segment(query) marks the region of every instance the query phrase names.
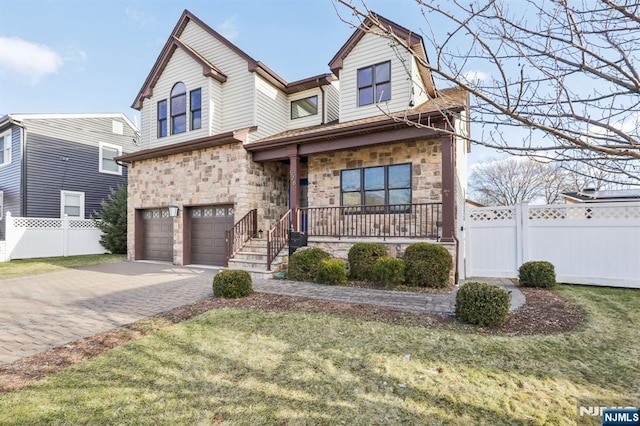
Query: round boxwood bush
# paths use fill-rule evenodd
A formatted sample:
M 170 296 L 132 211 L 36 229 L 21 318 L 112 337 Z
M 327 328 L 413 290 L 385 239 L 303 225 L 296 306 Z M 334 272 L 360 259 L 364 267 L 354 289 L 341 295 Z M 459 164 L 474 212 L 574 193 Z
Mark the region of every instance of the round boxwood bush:
M 457 318 L 468 323 L 483 326 L 494 326 L 504 324 L 508 316 L 509 311 L 510 297 L 507 291 L 491 284 L 474 282 L 470 282 L 461 286 L 456 295 L 455 313 Z
M 299 249 L 291 255 L 289 261 L 287 277 L 289 280 L 298 281 L 315 282 L 320 264 L 322 260 L 331 258 L 331 255 L 325 251 L 319 248 L 308 248 L 304 249 Z
M 239 298 L 247 296 L 253 293 L 252 282 L 251 276 L 247 271 L 237 270 L 223 270 L 216 274 L 213 279 L 213 292 L 215 297 L 228 298 Z
M 429 243 L 415 243 L 408 246 L 404 254 L 403 258 L 405 265 L 405 281 L 408 286 L 419 287 L 444 288 L 449 287 L 449 274 L 453 265 L 452 257 L 446 249 L 441 245 Z
M 383 256 L 377 260 L 372 269 L 372 280 L 376 283 L 389 288 L 393 288 L 404 283 L 405 265 L 403 260 L 387 256 Z
M 554 286 L 556 282 L 556 278 L 554 266 L 550 262 L 544 261 L 530 261 L 521 265 L 519 269 L 519 281 L 520 285 L 530 287 L 536 287 L 549 288 Z
M 346 265 L 341 259 L 322 259 L 319 266 L 316 281 L 317 283 L 333 285 L 341 285 L 347 283 Z
M 359 280 L 370 281 L 372 277 L 371 275 L 373 266 L 378 259 L 388 255 L 387 249 L 383 244 L 377 243 L 355 243 L 350 249 L 348 253 L 349 271 L 350 278 L 354 280 Z

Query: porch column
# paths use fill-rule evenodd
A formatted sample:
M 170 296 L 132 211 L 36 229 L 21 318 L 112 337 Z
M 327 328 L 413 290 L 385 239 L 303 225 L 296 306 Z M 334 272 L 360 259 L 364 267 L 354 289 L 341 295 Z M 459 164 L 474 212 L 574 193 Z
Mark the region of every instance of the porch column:
M 442 143 L 442 235 L 441 242 L 454 242 L 455 226 L 455 155 L 453 147 L 453 136 L 446 136 L 441 139 Z
M 292 223 L 294 230 L 299 231 L 298 226 L 298 217 L 297 210 L 300 206 L 300 196 L 299 179 L 300 159 L 297 153 L 289 156 L 290 164 L 289 178 L 290 188 L 290 208 L 292 211 Z

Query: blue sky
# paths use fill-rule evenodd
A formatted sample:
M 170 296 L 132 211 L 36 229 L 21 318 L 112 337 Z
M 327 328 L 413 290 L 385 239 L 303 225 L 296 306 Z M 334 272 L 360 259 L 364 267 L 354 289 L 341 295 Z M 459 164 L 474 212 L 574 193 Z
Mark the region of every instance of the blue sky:
M 0 28 L 0 115 L 11 113 L 100 113 L 123 112 L 133 120 L 137 114 L 130 106 L 184 9 L 188 9 L 255 59 L 260 60 L 288 81 L 292 81 L 330 71 L 327 64 L 354 30 L 338 16 L 331 0 L 187 0 L 180 1 L 160 0 L 22 0 L 11 4 Z M 370 9 L 414 31 L 430 31 L 417 5 L 412 0 L 366 0 Z M 349 11 L 339 6 L 345 18 L 351 18 Z

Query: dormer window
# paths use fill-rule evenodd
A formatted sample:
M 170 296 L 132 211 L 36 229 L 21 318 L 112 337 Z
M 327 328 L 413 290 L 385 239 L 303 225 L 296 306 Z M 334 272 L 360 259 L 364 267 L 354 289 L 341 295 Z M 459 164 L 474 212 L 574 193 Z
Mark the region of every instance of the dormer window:
M 295 100 L 291 102 L 291 120 L 295 119 L 309 116 L 318 114 L 318 95 L 313 96 L 301 99 Z
M 358 106 L 362 106 L 390 100 L 391 70 L 389 61 L 381 63 L 363 68 L 358 69 L 357 73 L 358 87 Z
M 187 128 L 186 99 L 186 86 L 181 82 L 177 82 L 174 86 L 171 92 L 170 108 L 171 118 L 171 134 L 176 134 L 186 132 Z

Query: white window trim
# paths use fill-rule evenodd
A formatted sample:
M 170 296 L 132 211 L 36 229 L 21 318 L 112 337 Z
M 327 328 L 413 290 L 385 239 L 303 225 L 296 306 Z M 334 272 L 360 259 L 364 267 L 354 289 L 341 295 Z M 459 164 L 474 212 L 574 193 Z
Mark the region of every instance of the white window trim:
M 99 142 L 99 172 L 102 173 L 116 175 L 122 175 L 122 166 L 116 163 L 118 166 L 118 172 L 114 171 L 108 170 L 103 169 L 103 149 L 106 148 L 114 149 L 118 151 L 118 156 L 122 154 L 122 147 L 120 146 L 102 142 Z
M 12 132 L 13 131 L 9 130 L 1 134 L 0 133 L 0 138 L 3 138 L 8 137 L 9 143 L 9 147 L 7 150 L 5 145 L 4 147 L 3 145 L 3 150 L 8 151 L 8 161 L 1 163 L 0 162 L 0 167 L 2 167 L 10 165 L 12 161 L 13 152 L 12 151 Z
M 80 214 L 77 218 L 81 219 L 85 219 L 85 192 L 69 191 L 62 190 L 60 193 L 61 194 L 60 201 L 60 216 L 61 218 L 65 217 L 64 206 L 65 208 L 65 197 L 68 195 L 80 195 Z M 76 216 L 68 216 L 75 218 Z

